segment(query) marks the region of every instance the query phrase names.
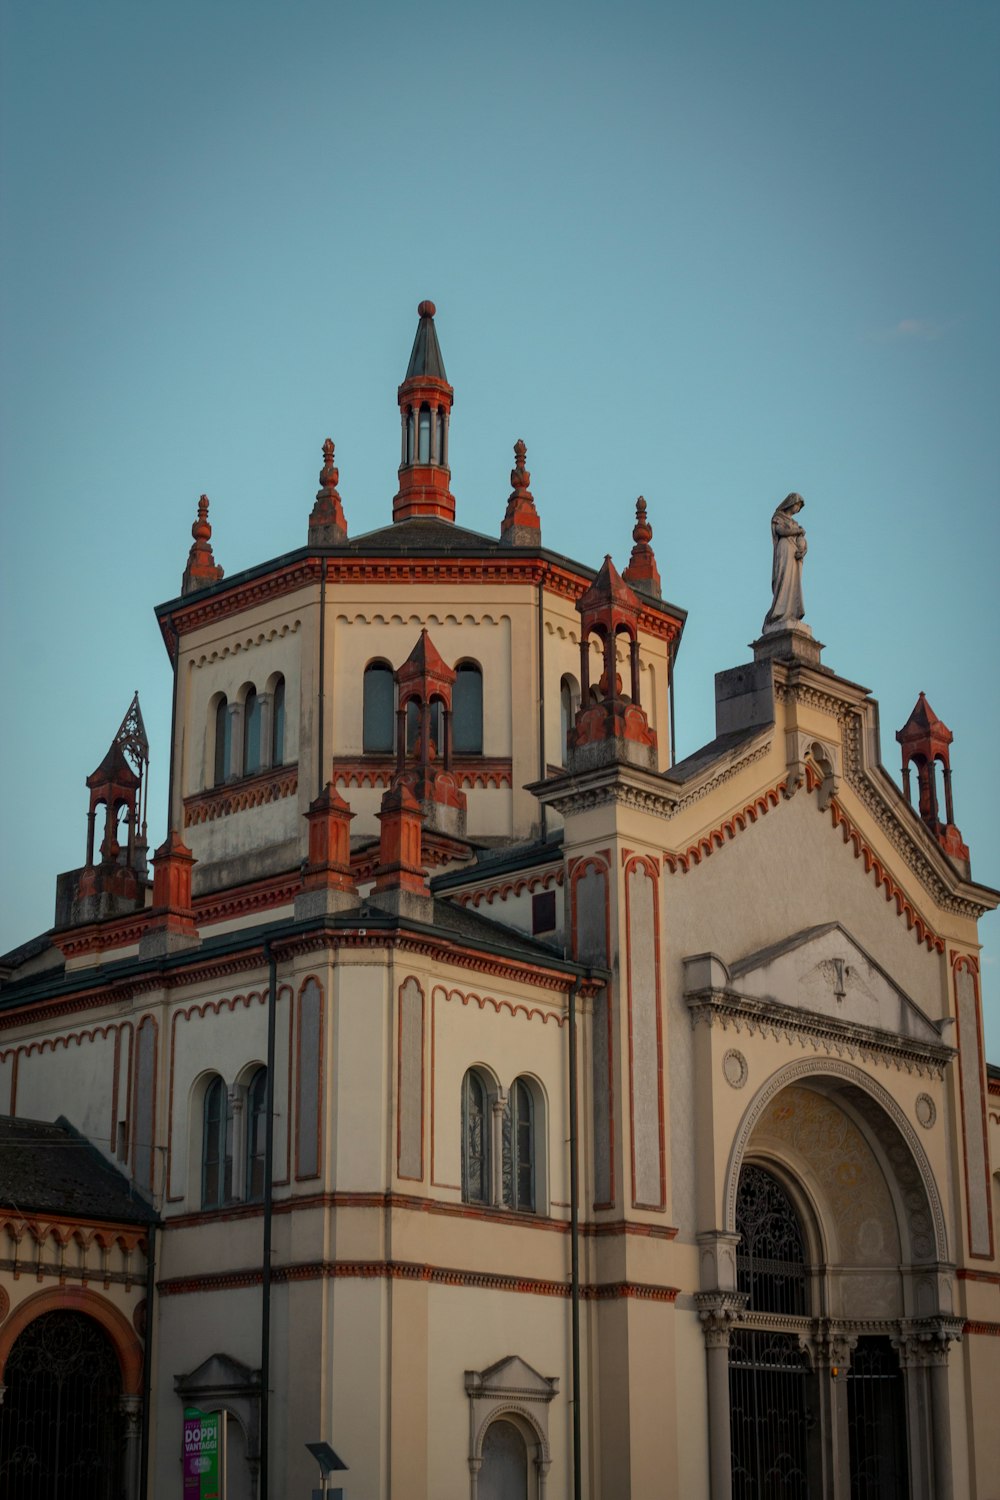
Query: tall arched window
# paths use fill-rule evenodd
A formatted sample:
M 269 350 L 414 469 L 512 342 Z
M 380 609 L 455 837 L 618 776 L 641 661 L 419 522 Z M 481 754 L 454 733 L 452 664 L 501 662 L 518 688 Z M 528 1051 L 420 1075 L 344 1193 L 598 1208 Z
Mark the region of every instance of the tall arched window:
M 426 405 L 422 405 L 419 412 L 418 445 L 417 463 L 426 464 L 430 462 L 431 418 L 430 408 Z
M 262 705 L 255 689 L 252 685 L 245 696 L 244 704 L 243 775 L 257 774 L 261 767 L 261 739 Z
M 511 1087 L 504 1113 L 503 1128 L 503 1198 L 508 1207 L 527 1212 L 535 1212 L 535 1120 L 534 1102 L 530 1088 L 524 1079 L 518 1078 Z
M 232 1199 L 232 1113 L 227 1089 L 223 1079 L 216 1074 L 206 1091 L 203 1108 L 202 1164 L 202 1208 L 219 1207 Z
M 283 677 L 277 677 L 272 692 L 271 755 L 271 766 L 279 766 L 284 763 L 285 747 L 285 682 Z
M 490 1120 L 489 1113 L 489 1092 L 483 1076 L 473 1068 L 465 1074 L 462 1097 L 462 1201 L 487 1204 L 490 1200 L 489 1183 L 490 1154 L 489 1149 Z
M 526 1443 L 519 1429 L 509 1420 L 500 1419 L 491 1423 L 484 1437 L 482 1447 L 482 1463 L 478 1478 L 477 1494 L 485 1500 L 528 1500 L 528 1459 Z
M 267 1069 L 261 1066 L 253 1074 L 248 1084 L 245 1112 L 246 1150 L 245 1169 L 246 1201 L 258 1201 L 263 1198 L 264 1186 L 267 1095 Z
M 452 696 L 453 717 L 452 722 L 452 746 L 455 753 L 481 754 L 483 749 L 483 696 L 482 673 L 478 664 L 471 662 L 460 662 L 456 668 L 456 676 Z
M 562 763 L 566 765 L 569 749 L 569 735 L 575 724 L 575 718 L 579 703 L 579 688 L 574 678 L 568 674 L 562 676 L 560 683 L 560 740 Z
M 763 1496 L 778 1492 L 792 1500 L 806 1500 L 812 1492 L 808 1413 L 818 1406 L 808 1363 L 797 1334 L 766 1327 L 767 1317 L 802 1316 L 808 1312 L 805 1241 L 794 1205 L 780 1181 L 762 1167 L 748 1163 L 740 1173 L 736 1210 L 738 1291 L 748 1294 L 748 1310 L 762 1315 L 756 1327 L 735 1329 L 730 1336 L 729 1369 L 733 1496 Z
M 394 748 L 394 724 L 395 686 L 392 668 L 387 662 L 377 661 L 369 664 L 365 669 L 363 683 L 363 750 L 367 753 L 391 753 Z
M 214 731 L 214 782 L 216 786 L 223 784 L 228 777 L 231 757 L 231 720 L 228 710 L 228 700 L 223 694 L 216 705 Z

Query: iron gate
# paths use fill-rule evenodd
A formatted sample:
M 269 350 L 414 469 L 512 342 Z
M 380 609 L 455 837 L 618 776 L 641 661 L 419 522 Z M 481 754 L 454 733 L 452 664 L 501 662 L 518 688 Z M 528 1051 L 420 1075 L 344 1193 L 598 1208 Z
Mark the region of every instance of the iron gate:
M 0 1494 L 7 1500 L 50 1500 L 58 1495 L 77 1500 L 117 1500 L 121 1493 L 122 1431 L 120 1412 L 121 1378 L 116 1354 L 97 1322 L 79 1313 L 59 1310 L 44 1314 L 28 1325 L 16 1340 L 7 1361 L 5 1375 L 6 1392 L 0 1411 Z
M 902 1379 L 898 1357 L 887 1337 L 861 1337 L 854 1351 L 847 1384 L 851 1482 L 851 1500 L 908 1500 L 907 1444 Z
M 762 1330 L 741 1330 L 731 1333 L 729 1359 L 733 1500 L 809 1500 L 808 1438 L 812 1419 L 807 1400 L 810 1377 L 807 1360 L 795 1335 Z

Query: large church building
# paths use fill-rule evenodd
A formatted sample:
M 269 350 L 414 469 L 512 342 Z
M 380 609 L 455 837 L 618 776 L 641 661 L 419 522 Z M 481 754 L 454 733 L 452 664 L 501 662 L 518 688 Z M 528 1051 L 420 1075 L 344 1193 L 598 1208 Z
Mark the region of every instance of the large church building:
M 463 529 L 448 468 L 452 398 L 430 303 L 424 301 L 399 400 L 402 451 L 391 525 L 352 533 L 329 440 L 315 503 L 285 555 L 226 577 L 202 496 L 179 595 L 156 610 L 174 679 L 168 808 L 146 810 L 148 746 L 137 699 L 93 774 L 68 739 L 66 773 L 81 778 L 80 866 L 56 878 L 54 927 L 0 960 L 0 1494 L 12 1500 L 189 1500 L 210 1495 L 185 1458 L 185 1412 L 222 1413 L 227 1500 L 291 1500 L 321 1486 L 313 1443 L 347 1466 L 328 1477 L 351 1500 L 993 1500 L 1000 1496 L 1000 1072 L 984 1059 L 977 922 L 1000 897 L 974 880 L 953 805 L 950 732 L 922 695 L 891 747 L 904 789 L 883 766 L 877 702 L 834 671 L 802 617 L 800 496 L 775 509 L 773 603 L 750 659 L 716 676 L 716 737 L 684 760 L 673 759 L 672 677 L 686 612 L 663 598 L 645 501 L 638 501 L 631 556 L 579 563 L 546 548 L 521 441 L 495 536 Z

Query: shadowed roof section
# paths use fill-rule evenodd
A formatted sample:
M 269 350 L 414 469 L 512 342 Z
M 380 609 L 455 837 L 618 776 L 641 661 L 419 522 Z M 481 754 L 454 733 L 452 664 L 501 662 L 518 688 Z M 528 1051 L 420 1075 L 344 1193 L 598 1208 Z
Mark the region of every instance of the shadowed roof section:
M 447 378 L 434 322 L 435 305 L 431 302 L 425 301 L 420 303 L 418 310 L 420 317 L 404 381 L 420 376 L 429 376 L 446 382 Z
M 23 1213 L 40 1213 L 100 1222 L 154 1224 L 159 1219 L 150 1204 L 131 1186 L 127 1178 L 63 1117 L 52 1123 L 0 1115 L 0 1203 Z

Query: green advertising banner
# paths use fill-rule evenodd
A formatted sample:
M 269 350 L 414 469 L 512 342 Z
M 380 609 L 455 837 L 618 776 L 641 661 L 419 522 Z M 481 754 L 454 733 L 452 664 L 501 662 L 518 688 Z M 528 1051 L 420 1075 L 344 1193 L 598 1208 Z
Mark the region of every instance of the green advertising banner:
M 194 1407 L 186 1407 L 184 1413 L 183 1450 L 183 1500 L 226 1500 L 225 1462 L 226 1412 L 204 1413 Z

